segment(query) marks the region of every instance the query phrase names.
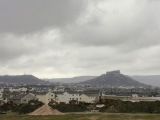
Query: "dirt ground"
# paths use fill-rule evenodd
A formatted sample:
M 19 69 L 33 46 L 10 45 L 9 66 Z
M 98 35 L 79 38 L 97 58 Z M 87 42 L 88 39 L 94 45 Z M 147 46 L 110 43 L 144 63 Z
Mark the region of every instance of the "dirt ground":
M 41 115 L 61 115 L 65 114 L 58 111 L 59 110 L 54 109 L 47 105 L 43 105 L 43 106 L 37 109 L 31 113 L 27 114 L 30 115 L 38 116 Z

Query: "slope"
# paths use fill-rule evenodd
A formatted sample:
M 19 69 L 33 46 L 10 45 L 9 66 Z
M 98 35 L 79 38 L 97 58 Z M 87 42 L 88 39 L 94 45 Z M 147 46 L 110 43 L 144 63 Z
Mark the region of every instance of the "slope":
M 81 84 L 85 84 L 96 85 L 109 86 L 118 87 L 122 86 L 125 87 L 129 86 L 140 87 L 144 87 L 148 86 L 135 80 L 126 75 L 121 74 L 119 70 L 117 70 L 115 71 L 107 72 L 107 73 L 93 79 L 85 81 L 86 82 L 81 82 Z
M 15 75 L 17 76 L 9 75 L 3 75 L 5 76 L 0 76 L 0 82 L 7 83 L 12 83 L 27 84 L 37 84 L 46 83 L 46 81 L 44 81 L 32 75 Z

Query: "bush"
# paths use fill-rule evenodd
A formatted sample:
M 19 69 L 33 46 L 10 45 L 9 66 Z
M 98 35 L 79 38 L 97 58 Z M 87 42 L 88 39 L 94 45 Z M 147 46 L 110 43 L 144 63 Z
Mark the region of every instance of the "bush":
M 87 105 L 81 104 L 58 104 L 56 105 L 49 105 L 54 109 L 56 109 L 60 111 L 61 112 L 83 112 L 88 110 L 86 106 Z
M 4 104 L 0 106 L 0 111 L 6 111 L 4 112 L 11 111 L 16 107 L 16 106 L 17 105 L 11 102 L 7 102 L 9 103 L 4 103 Z
M 116 100 L 112 100 L 109 102 L 103 104 L 107 105 L 99 110 L 102 112 L 110 112 L 125 113 L 160 113 L 160 101 L 150 102 L 146 101 L 136 102 L 124 101 Z
M 35 110 L 43 105 L 43 103 L 37 100 L 33 100 L 31 101 L 27 104 L 21 104 L 17 106 L 14 110 L 14 112 L 18 112 L 20 114 L 25 114 L 33 112 Z

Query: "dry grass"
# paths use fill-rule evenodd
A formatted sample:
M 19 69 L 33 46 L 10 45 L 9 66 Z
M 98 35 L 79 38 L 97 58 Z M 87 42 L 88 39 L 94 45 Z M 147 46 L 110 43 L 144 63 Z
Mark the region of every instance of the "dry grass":
M 160 114 L 124 114 L 104 113 L 91 114 L 87 113 L 89 114 L 68 114 L 64 115 L 48 116 L 30 116 L 24 115 L 12 114 L 0 115 L 0 120 L 160 120 Z

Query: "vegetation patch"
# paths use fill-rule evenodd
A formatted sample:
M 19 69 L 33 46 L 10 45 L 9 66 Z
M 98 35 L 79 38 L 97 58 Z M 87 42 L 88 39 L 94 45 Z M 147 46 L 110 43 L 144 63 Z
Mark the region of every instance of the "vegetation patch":
M 5 113 L 10 111 L 11 112 L 16 112 L 20 114 L 26 114 L 32 112 L 43 105 L 43 103 L 37 100 L 31 100 L 30 102 L 26 104 L 22 104 L 18 105 L 13 103 L 13 102 L 4 103 L 4 104 L 0 106 L 0 113 Z
M 53 109 L 57 109 L 58 111 L 66 113 L 64 112 L 81 112 L 88 111 L 88 109 L 86 105 L 84 104 L 58 104 L 56 105 L 50 105 Z
M 117 113 L 160 113 L 160 101 L 150 102 L 145 101 L 137 102 L 124 101 L 116 100 L 107 100 L 104 102 L 105 106 L 106 107 L 101 108 L 100 111 L 101 112 Z
M 2 120 L 160 120 L 160 115 L 158 114 L 130 114 L 126 113 L 128 114 L 110 113 L 100 113 L 98 114 L 70 114 L 64 115 L 48 116 L 29 116 L 21 114 L 22 115 L 16 114 L 9 114 L 1 115 L 0 118 Z
M 37 100 L 32 100 L 27 104 L 23 104 L 17 105 L 13 111 L 14 112 L 18 112 L 20 114 L 26 114 L 32 112 L 43 105 L 43 103 Z

